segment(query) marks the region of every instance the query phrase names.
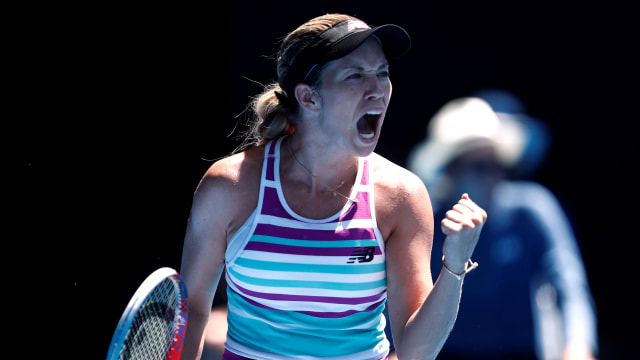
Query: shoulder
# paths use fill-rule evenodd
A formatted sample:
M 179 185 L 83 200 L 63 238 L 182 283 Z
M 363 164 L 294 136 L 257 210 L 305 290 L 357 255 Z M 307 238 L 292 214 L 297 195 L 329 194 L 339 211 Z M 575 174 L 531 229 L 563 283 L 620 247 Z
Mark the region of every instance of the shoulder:
M 217 224 L 228 229 L 233 227 L 235 223 L 243 222 L 251 213 L 257 203 L 263 161 L 264 147 L 257 147 L 219 160 L 210 166 L 202 178 L 194 194 L 191 215 L 192 220 L 197 219 L 205 220 L 214 218 L 222 223 Z
M 377 193 L 381 191 L 382 195 L 386 195 L 399 201 L 405 201 L 410 199 L 405 198 L 406 195 L 412 195 L 418 199 L 426 197 L 424 200 L 428 200 L 428 195 L 427 190 L 422 180 L 416 175 L 410 171 L 375 153 L 369 157 L 372 168 L 372 174 L 374 185 L 375 183 Z
M 544 186 L 538 183 L 530 181 L 503 181 L 496 186 L 493 197 L 501 208 L 514 209 L 523 209 L 531 212 L 546 213 L 553 208 L 560 208 L 559 202 L 552 192 Z
M 236 154 L 227 157 L 217 161 L 210 166 L 202 178 L 196 190 L 196 197 L 201 196 L 206 197 L 212 195 L 217 192 L 227 193 L 232 190 L 258 182 L 259 184 L 263 159 L 264 147 L 258 147 Z
M 530 181 L 503 181 L 499 183 L 496 187 L 496 191 L 508 195 L 519 194 L 526 199 L 530 198 L 534 198 L 540 196 L 548 197 L 553 196 L 548 189 L 544 186 L 536 182 Z
M 565 208 L 559 199 L 547 188 L 541 184 L 530 181 L 504 181 L 497 186 L 493 196 L 495 203 L 497 202 L 499 211 L 511 211 L 516 210 L 530 214 L 539 221 L 551 224 L 557 224 L 561 222 L 568 222 Z
M 223 268 L 228 240 L 233 233 L 250 215 L 257 202 L 260 181 L 262 148 L 255 148 L 219 160 L 212 164 L 202 178 L 195 192 L 185 235 L 182 256 L 181 274 L 188 286 L 190 301 L 194 309 L 208 316 L 217 283 Z
M 433 216 L 430 199 L 425 185 L 417 175 L 379 155 L 374 153 L 369 157 L 372 168 L 371 174 L 374 186 L 376 212 L 378 219 L 378 224 L 385 238 L 392 233 L 400 226 L 409 227 L 416 225 L 420 228 L 428 231 L 432 228 Z

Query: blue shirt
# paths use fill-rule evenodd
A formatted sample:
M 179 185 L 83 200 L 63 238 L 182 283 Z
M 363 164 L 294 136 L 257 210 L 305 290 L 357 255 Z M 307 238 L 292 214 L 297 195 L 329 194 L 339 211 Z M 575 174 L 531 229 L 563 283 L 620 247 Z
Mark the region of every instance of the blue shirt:
M 491 203 L 486 209 L 489 215 L 472 258 L 479 263 L 479 268 L 467 275 L 463 287 L 459 313 L 454 327 L 441 353 L 443 356 L 486 357 L 497 358 L 534 357 L 542 352 L 561 351 L 565 343 L 574 340 L 581 341 L 590 346 L 593 352 L 597 354 L 596 318 L 584 268 L 576 241 L 568 219 L 555 197 L 543 186 L 530 182 L 503 182 L 497 186 L 493 194 Z M 442 267 L 440 260 L 444 236 L 436 225 L 433 248 L 432 272 L 436 277 Z M 436 224 L 445 216 L 446 208 L 435 213 Z

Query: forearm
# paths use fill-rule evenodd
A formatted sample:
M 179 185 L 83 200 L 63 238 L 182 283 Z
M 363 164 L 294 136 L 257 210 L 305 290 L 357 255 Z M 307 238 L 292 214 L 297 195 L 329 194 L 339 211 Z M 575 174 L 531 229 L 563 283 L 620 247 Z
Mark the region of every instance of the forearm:
M 181 359 L 188 360 L 195 360 L 200 359 L 203 347 L 204 334 L 208 321 L 209 312 L 204 313 L 201 311 L 193 311 L 196 309 L 190 309 L 187 329 L 184 341 Z
M 431 229 L 427 224 L 426 241 L 421 241 L 420 235 L 406 236 L 400 232 L 388 241 L 389 245 L 387 253 L 389 257 L 388 273 L 389 311 L 393 327 L 396 350 L 399 360 L 418 360 L 435 359 L 448 337 L 457 317 L 464 274 L 473 269 L 478 264 L 468 264 L 479 238 L 481 230 L 487 215 L 485 211 L 478 206 L 464 193 L 459 201 L 441 222 L 441 228 L 446 237 L 443 249 L 447 267 L 442 267 L 436 283 L 432 285 L 429 269 L 431 258 Z M 420 253 L 427 254 L 427 259 L 416 257 L 407 258 L 406 254 Z M 415 234 L 426 233 L 418 229 Z M 393 242 L 399 238 L 398 243 Z
M 210 316 L 213 299 L 210 292 L 206 291 L 202 292 L 193 288 L 193 292 L 189 294 L 188 321 L 187 328 L 182 351 L 181 359 L 186 360 L 199 360 L 201 356 L 203 348 L 205 333 Z
M 399 360 L 428 359 L 435 359 L 447 339 L 456 319 L 460 300 L 462 282 L 443 268 L 433 288 L 419 309 L 409 319 L 404 329 L 400 342 L 395 345 Z

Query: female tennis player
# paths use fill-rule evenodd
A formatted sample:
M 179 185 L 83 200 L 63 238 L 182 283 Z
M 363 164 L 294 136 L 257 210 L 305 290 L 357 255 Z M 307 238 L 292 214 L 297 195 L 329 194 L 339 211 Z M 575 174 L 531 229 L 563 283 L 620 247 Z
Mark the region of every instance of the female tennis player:
M 487 214 L 464 193 L 440 224 L 447 237 L 443 247 L 443 267 L 434 285 L 430 268 L 434 222 L 429 196 L 423 183 L 412 173 L 374 153 L 391 95 L 389 61 L 409 51 L 410 37 L 398 26 L 388 25 L 372 28 L 356 18 L 332 13 L 308 21 L 284 38 L 278 57 L 278 83 L 269 86 L 253 103 L 256 116 L 250 148 L 213 163 L 196 190 L 186 233 L 181 271 L 190 295 L 189 321 L 182 359 L 198 359 L 213 297 L 223 271 L 228 285 L 228 330 L 223 359 L 386 359 L 390 345 L 386 338 L 384 309 L 387 300 L 396 352 L 400 359 L 434 359 L 455 323 L 464 275 L 476 266 L 470 260 Z

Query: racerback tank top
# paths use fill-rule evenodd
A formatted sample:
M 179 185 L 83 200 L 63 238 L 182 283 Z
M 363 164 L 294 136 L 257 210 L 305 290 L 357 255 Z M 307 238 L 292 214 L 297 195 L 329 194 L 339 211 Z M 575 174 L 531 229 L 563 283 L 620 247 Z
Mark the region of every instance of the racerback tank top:
M 386 276 L 384 242 L 376 224 L 373 191 L 367 158 L 360 158 L 355 185 L 350 196 L 359 202 L 348 201 L 339 212 L 326 219 L 309 219 L 298 215 L 289 208 L 283 194 L 279 173 L 281 138 L 266 145 L 262 171 L 258 205 L 252 215 L 231 239 L 225 255 L 228 302 L 228 330 L 226 348 L 234 354 L 253 359 L 286 359 L 377 360 L 385 357 L 389 350 L 389 343 L 384 334 L 385 322 L 383 311 L 386 300 Z

